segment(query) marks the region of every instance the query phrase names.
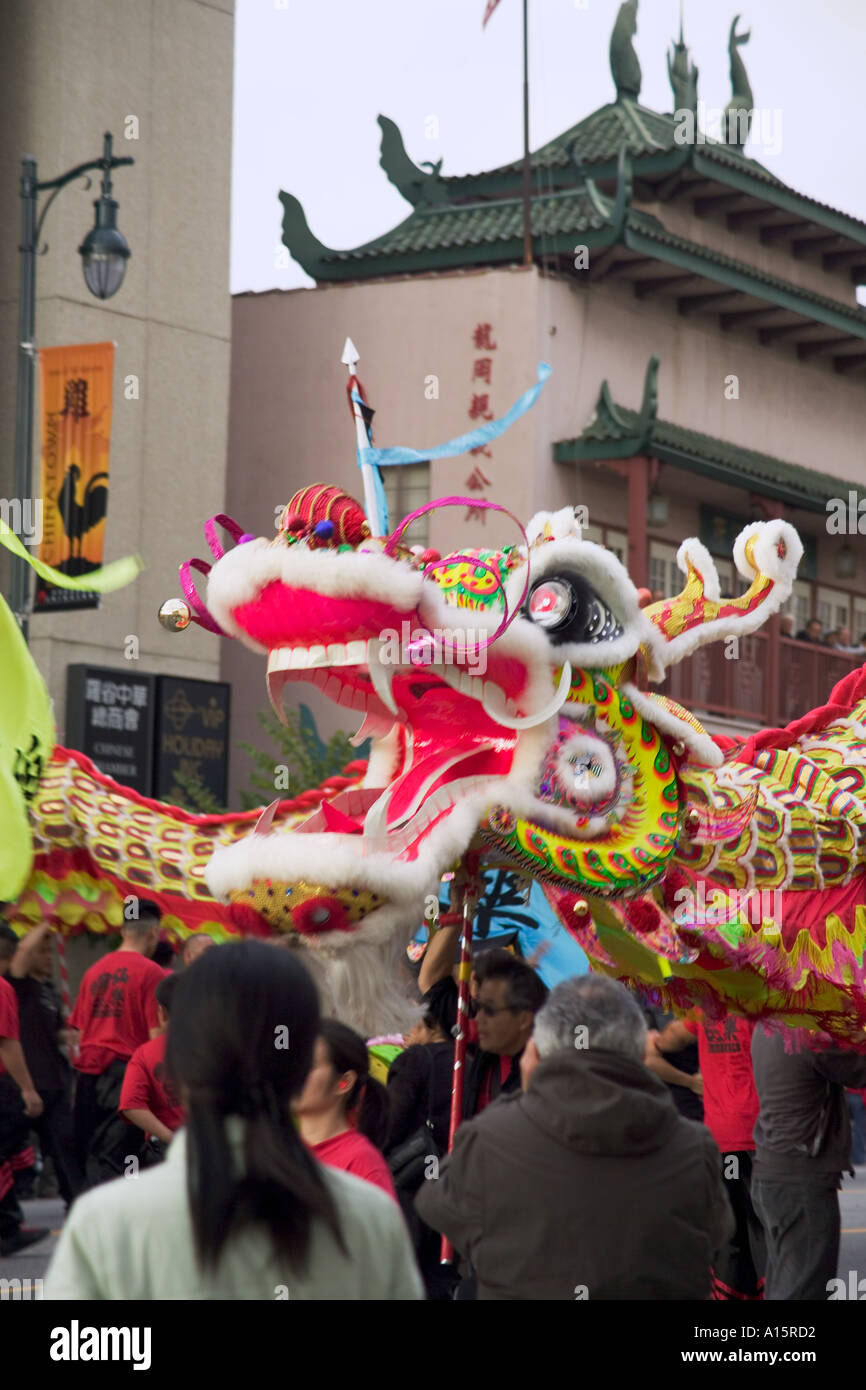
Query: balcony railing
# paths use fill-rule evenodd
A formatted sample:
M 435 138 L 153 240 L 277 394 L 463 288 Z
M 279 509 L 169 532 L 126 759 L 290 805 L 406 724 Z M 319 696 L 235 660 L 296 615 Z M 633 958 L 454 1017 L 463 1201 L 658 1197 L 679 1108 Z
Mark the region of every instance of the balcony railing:
M 825 704 L 834 685 L 854 668 L 866 662 L 866 654 L 854 655 L 784 637 L 764 630 L 749 637 L 740 637 L 734 650 L 723 641 L 710 644 L 671 669 L 661 690 L 691 711 L 767 727 L 784 726 L 814 708 Z

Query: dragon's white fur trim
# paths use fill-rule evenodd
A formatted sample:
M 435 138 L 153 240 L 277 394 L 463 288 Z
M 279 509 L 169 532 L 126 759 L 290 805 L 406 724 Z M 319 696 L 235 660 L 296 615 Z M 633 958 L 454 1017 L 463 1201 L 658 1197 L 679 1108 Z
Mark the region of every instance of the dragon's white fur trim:
M 241 604 L 253 602 L 266 584 L 277 581 L 294 588 L 308 588 L 333 597 L 367 598 L 390 603 L 409 614 L 417 607 L 424 585 L 421 573 L 404 561 L 373 551 L 352 551 L 338 552 L 325 548 L 314 550 L 301 546 L 285 547 L 271 545 L 263 538 L 235 547 L 213 566 L 208 577 L 207 606 L 225 631 L 260 650 L 233 620 L 232 611 Z
M 640 691 L 630 683 L 624 683 L 620 689 L 649 723 L 671 738 L 682 741 L 696 763 L 719 768 L 724 761 L 724 754 L 709 734 L 704 731 L 700 732 L 689 723 L 681 719 L 646 693 Z
M 770 577 L 779 588 L 787 586 L 786 599 L 795 580 L 798 566 L 803 554 L 803 545 L 795 529 L 788 523 L 778 518 L 767 522 L 751 523 L 743 528 L 735 542 L 733 552 L 734 563 L 741 576 L 751 582 L 757 570 L 746 560 L 745 549 L 746 542 L 757 531 L 758 537 L 753 547 L 754 560 L 760 572 Z M 787 550 L 783 559 L 777 555 L 777 546 L 781 540 Z M 777 611 L 778 603 L 775 608 L 766 611 Z
M 580 541 L 581 535 L 581 528 L 577 522 L 574 507 L 565 507 L 555 512 L 541 511 L 535 514 L 529 522 L 526 528 L 526 532 L 530 545 L 543 534 L 545 526 L 549 526 L 554 540 L 560 540 L 569 537 Z
M 684 573 L 688 573 L 688 560 L 700 576 L 703 583 L 705 597 L 711 602 L 719 602 L 721 597 L 719 577 L 713 560 L 705 546 L 695 537 L 684 540 L 677 551 L 676 560 L 679 569 Z
M 754 611 L 748 614 L 740 612 L 705 622 L 663 643 L 662 657 L 665 668 L 675 665 L 701 646 L 733 636 L 747 636 L 760 628 L 789 598 L 803 548 L 799 536 L 789 523 L 779 520 L 767 522 L 753 522 L 743 529 L 735 542 L 734 557 L 738 569 L 743 578 L 752 581 L 759 571 L 747 563 L 745 555 L 746 541 L 757 533 L 753 554 L 760 572 L 773 581 L 773 588 Z M 691 539 L 682 545 L 677 559 L 687 551 L 693 558 L 700 553 Z M 779 541 L 784 541 L 786 553 L 783 559 L 778 556 L 776 548 Z

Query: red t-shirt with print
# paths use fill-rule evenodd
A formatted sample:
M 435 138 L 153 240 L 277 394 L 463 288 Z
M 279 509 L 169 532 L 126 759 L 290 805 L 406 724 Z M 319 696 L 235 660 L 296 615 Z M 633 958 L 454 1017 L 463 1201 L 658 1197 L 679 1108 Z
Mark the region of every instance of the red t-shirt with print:
M 14 990 L 5 978 L 0 975 L 0 1039 L 19 1040 L 19 1022 L 17 998 Z M 6 1069 L 0 1060 L 0 1074 L 5 1074 Z
M 349 1130 L 332 1138 L 310 1146 L 313 1153 L 322 1163 L 347 1171 L 380 1187 L 397 1202 L 396 1193 L 389 1167 L 382 1153 L 363 1135 L 355 1130 Z
M 149 1040 L 150 1032 L 158 1026 L 155 988 L 168 972 L 140 953 L 121 949 L 108 954 L 88 968 L 83 977 L 69 1025 L 82 1033 L 75 1067 L 83 1073 L 100 1074 L 117 1059 L 128 1060 L 138 1047 Z
M 167 1034 L 163 1033 L 143 1044 L 134 1052 L 127 1065 L 118 1106 L 120 1112 L 132 1109 L 148 1109 L 168 1129 L 173 1132 L 185 1122 L 184 1111 L 170 1085 L 165 1072 L 165 1054 Z
M 753 1129 L 759 1114 L 760 1105 L 754 1081 L 751 1058 L 751 1042 L 755 1022 L 738 1016 L 730 1015 L 719 1022 L 685 1020 L 685 1026 L 697 1037 L 700 1071 L 703 1081 L 704 1120 L 721 1152 L 754 1151 Z

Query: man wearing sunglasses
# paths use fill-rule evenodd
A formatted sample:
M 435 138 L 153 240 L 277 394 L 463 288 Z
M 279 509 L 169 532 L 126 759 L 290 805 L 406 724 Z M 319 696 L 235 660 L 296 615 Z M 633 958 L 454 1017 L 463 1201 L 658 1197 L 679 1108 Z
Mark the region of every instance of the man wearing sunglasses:
M 498 1095 L 520 1090 L 520 1059 L 532 1032 L 535 1015 L 542 1006 L 547 995 L 546 987 L 528 964 L 503 949 L 493 949 L 478 956 L 472 965 L 478 984 L 475 1011 L 478 1043 L 468 1063 L 464 1096 L 464 1119 L 478 1114 Z

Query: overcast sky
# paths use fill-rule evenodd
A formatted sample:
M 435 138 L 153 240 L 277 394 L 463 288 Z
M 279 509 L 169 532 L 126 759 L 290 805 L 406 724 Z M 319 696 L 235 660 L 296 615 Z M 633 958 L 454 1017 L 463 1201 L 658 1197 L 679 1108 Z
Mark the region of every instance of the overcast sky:
M 410 209 L 379 168 L 377 113 L 388 115 L 400 126 L 409 155 L 416 163 L 443 158 L 443 173 L 477 172 L 516 159 L 522 152 L 522 89 L 521 0 L 501 0 L 484 31 L 481 26 L 486 0 L 236 0 L 231 291 L 285 288 L 312 283 L 281 247 L 281 188 L 300 198 L 313 233 L 328 246 L 352 247 L 381 234 L 405 218 Z M 742 51 L 761 118 L 747 151 L 796 189 L 866 220 L 863 99 L 866 0 L 732 0 L 727 6 L 705 0 L 685 0 L 685 36 L 700 71 L 699 96 L 708 108 L 724 107 L 730 96 L 726 37 L 738 3 L 752 38 Z M 614 97 L 607 47 L 620 0 L 530 0 L 531 145 L 535 149 Z M 664 53 L 679 24 L 679 0 L 640 0 L 635 46 L 644 72 L 640 103 L 661 112 L 673 109 Z

